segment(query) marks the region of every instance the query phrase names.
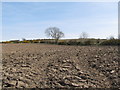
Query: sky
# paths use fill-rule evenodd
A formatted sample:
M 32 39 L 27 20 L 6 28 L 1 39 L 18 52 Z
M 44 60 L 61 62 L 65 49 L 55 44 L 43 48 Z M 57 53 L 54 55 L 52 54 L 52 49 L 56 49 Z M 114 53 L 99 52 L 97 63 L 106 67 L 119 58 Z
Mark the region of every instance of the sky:
M 118 3 L 116 2 L 3 2 L 2 5 L 2 39 L 3 41 L 10 40 L 21 40 L 22 38 L 31 39 L 49 38 L 45 36 L 45 30 L 50 27 L 56 27 L 60 28 L 61 31 L 64 32 L 65 36 L 63 39 L 75 38 L 75 39 L 79 38 L 80 34 L 83 32 L 89 33 L 88 34 L 90 39 L 91 38 L 106 38 L 110 36 L 112 36 L 117 37 L 118 33 Z
M 119 2 L 119 0 L 0 0 L 3 2 Z

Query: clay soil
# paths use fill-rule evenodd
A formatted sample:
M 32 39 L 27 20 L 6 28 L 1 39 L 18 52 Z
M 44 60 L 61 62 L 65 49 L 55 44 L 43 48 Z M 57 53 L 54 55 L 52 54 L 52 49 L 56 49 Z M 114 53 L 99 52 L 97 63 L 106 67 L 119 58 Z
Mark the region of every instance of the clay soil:
M 5 88 L 119 88 L 119 82 L 120 76 L 118 76 L 119 67 L 118 66 L 118 61 L 120 60 L 118 56 L 118 47 L 116 46 L 70 46 L 58 45 L 38 44 L 2 44 L 2 56 L 3 72 L 2 87 Z

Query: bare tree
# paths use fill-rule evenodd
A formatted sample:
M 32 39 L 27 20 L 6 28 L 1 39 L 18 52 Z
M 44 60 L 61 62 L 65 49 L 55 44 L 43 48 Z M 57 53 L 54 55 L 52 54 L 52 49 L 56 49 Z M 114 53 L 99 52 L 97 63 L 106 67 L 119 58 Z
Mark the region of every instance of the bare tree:
M 86 32 L 82 32 L 80 35 L 80 38 L 84 39 L 88 38 L 88 34 Z
M 114 36 L 110 35 L 112 36 L 109 36 L 109 39 L 115 39 Z
M 50 27 L 45 30 L 45 34 L 49 37 L 52 37 L 52 39 L 55 39 L 55 43 L 57 43 L 60 38 L 64 37 L 64 33 L 62 31 L 61 32 L 59 28 L 55 27 Z
M 23 38 L 22 37 L 22 41 L 25 41 L 27 39 Z

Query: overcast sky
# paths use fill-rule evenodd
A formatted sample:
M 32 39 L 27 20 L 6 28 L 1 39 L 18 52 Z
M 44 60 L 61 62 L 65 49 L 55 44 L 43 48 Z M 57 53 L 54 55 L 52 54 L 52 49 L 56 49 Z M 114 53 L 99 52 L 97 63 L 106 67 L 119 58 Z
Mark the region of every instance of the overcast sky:
M 61 28 L 59 29 L 65 33 L 65 37 L 63 38 L 79 38 L 80 33 L 82 32 L 86 32 L 88 33 L 90 38 L 105 38 L 111 36 L 117 37 L 118 31 L 118 3 L 116 2 L 91 2 L 30 2 L 4 2 L 2 5 L 2 11 L 3 35 L 3 40 L 9 40 L 25 38 L 28 39 L 43 38 L 47 38 L 44 32 L 46 28 L 51 27 L 55 27 Z

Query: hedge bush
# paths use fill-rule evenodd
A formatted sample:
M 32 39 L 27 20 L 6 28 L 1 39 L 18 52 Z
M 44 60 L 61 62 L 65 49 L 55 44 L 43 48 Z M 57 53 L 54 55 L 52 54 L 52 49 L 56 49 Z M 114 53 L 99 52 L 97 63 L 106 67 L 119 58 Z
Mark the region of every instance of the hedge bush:
M 84 45 L 92 45 L 92 41 L 90 40 L 86 40 L 88 41 L 84 41 Z
M 111 40 L 106 40 L 100 43 L 100 45 L 120 45 L 120 39 L 109 39 Z
M 39 43 L 52 44 L 65 45 L 78 45 L 82 46 L 87 45 L 120 45 L 120 39 L 111 39 L 107 40 L 97 39 L 93 41 L 92 39 L 78 40 L 79 39 L 74 40 L 76 39 L 72 40 L 74 39 L 69 40 L 71 39 L 67 40 L 59 40 L 58 43 L 57 42 L 56 44 L 54 39 L 50 40 L 52 39 L 42 39 L 40 40 L 26 40 L 22 41 L 16 40 L 1 42 L 4 43 Z

